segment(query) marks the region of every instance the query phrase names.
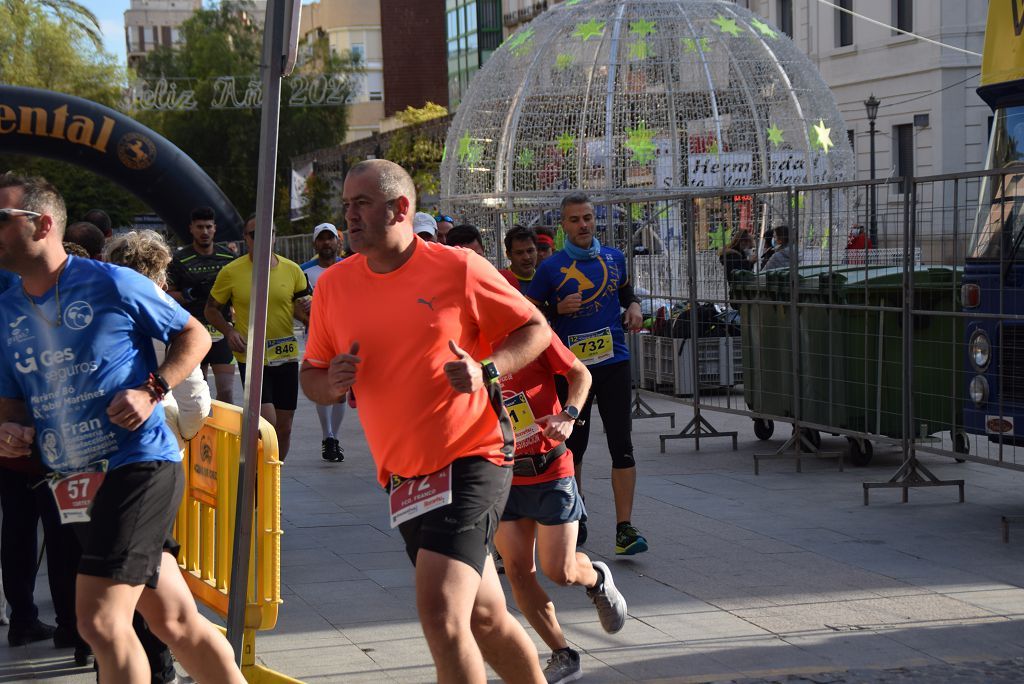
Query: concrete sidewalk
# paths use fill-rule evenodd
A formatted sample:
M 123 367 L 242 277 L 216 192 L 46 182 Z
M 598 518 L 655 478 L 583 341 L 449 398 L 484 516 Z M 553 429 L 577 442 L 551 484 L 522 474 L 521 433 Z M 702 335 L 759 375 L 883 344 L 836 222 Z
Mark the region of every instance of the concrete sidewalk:
M 755 477 L 751 455 L 767 446 L 755 439 L 749 419 L 706 412 L 716 427 L 740 431 L 739 451 L 731 451 L 729 439 L 702 441 L 700 453 L 687 441 L 669 441 L 666 455 L 658 452 L 658 435 L 671 432 L 666 419 L 637 420 L 633 428 L 640 476 L 634 522 L 652 543 L 650 552 L 626 559 L 614 556 L 610 461 L 597 418 L 585 469 L 591 534 L 585 551 L 608 562 L 629 605 L 629 621 L 619 635 L 605 635 L 582 589 L 548 586 L 571 644 L 583 652 L 584 682 L 712 681 L 854 671 L 851 681 L 903 681 L 905 676 L 878 671 L 901 667 L 959 681 L 994 681 L 984 666 L 964 667 L 961 663 L 998 663 L 999 681 L 1024 680 L 1024 526 L 1013 531 L 1010 545 L 1000 543 L 999 516 L 1024 512 L 1024 474 L 926 456 L 921 459 L 939 476 L 967 480 L 966 503 L 957 504 L 955 488 L 913 489 L 908 505 L 899 504 L 899 491 L 875 490 L 870 507 L 863 506 L 861 481 L 886 481 L 900 464 L 897 452 L 878 447 L 871 467 L 838 472 L 835 460 L 805 460 L 802 475 L 788 462 L 766 462 Z M 346 416 L 343 428 L 344 464 L 320 461 L 320 431 L 312 405 L 300 397 L 291 452 L 283 471 L 283 603 L 277 628 L 257 638 L 257 659 L 273 669 L 309 682 L 433 682 L 433 667 L 414 610 L 413 575 L 398 533 L 388 528 L 385 506 L 355 411 Z M 0 649 L 0 682 L 30 680 L 92 682 L 91 673 L 71 667 L 71 653 L 44 645 Z M 677 411 L 677 426 L 689 421 L 690 409 L 655 395 L 648 399 L 657 410 Z M 43 577 L 36 588 L 45 617 L 52 614 Z M 845 440 L 826 438 L 823 448 L 846 449 Z M 532 632 L 543 659 L 548 651 Z

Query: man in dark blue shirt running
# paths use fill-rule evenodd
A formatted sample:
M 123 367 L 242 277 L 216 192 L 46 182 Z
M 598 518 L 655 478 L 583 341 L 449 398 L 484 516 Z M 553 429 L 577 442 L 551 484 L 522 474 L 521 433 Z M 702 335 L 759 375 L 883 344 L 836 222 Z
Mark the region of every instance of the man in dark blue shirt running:
M 631 555 L 648 550 L 648 542 L 631 523 L 636 477 L 636 468 L 631 440 L 631 375 L 621 311 L 625 307 L 626 326 L 631 330 L 641 329 L 642 321 L 639 303 L 629 281 L 624 254 L 619 250 L 601 245 L 595 234 L 596 224 L 593 204 L 585 194 L 575 193 L 564 198 L 561 205 L 561 220 L 566 236 L 565 247 L 539 265 L 526 294 L 538 306 L 549 304 L 558 311 L 551 325 L 562 341 L 587 367 L 593 378 L 590 394 L 578 417 L 577 427 L 565 443 L 574 455 L 577 479 L 582 493 L 582 459 L 589 440 L 591 406 L 596 395 L 612 460 L 612 481 L 617 523 L 615 548 L 618 555 Z M 586 537 L 585 528 L 580 528 L 581 545 Z

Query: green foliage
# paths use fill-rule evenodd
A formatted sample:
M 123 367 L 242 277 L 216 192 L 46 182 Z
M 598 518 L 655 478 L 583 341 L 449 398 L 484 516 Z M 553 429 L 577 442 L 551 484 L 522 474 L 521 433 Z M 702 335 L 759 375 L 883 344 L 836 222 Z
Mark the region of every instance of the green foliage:
M 200 10 L 180 27 L 184 45 L 178 50 L 160 48 L 149 54 L 139 68 L 140 76 L 149 78 L 170 77 L 192 77 L 200 109 L 188 112 L 139 112 L 139 118 L 180 147 L 212 177 L 244 216 L 254 210 L 256 201 L 261 109 L 206 109 L 205 104 L 213 99 L 215 77 L 234 76 L 241 87 L 237 91 L 241 97 L 247 77 L 258 79 L 263 31 L 241 19 L 238 10 L 240 3 L 224 1 L 215 8 Z M 291 157 L 342 142 L 347 128 L 347 108 L 343 106 L 289 107 L 287 103 L 290 90 L 286 78 L 283 86 L 275 185 L 278 190 L 275 204 L 280 234 L 295 232 L 288 222 L 290 162 Z M 326 36 L 314 43 L 310 58 L 294 72 L 344 75 L 351 93 L 351 77 L 358 72 L 358 63 L 350 56 L 331 53 Z
M 418 196 L 437 194 L 440 187 L 439 169 L 444 152 L 444 142 L 433 139 L 419 131 L 407 127 L 448 115 L 447 108 L 428 101 L 423 108 L 408 107 L 394 116 L 406 124 L 407 128 L 398 129 L 391 134 L 386 155 L 386 158 L 400 165 L 410 173 L 414 181 Z
M 307 178 L 304 194 L 305 204 L 304 212 L 306 217 L 292 223 L 295 233 L 311 233 L 313 228 L 318 224 L 326 221 L 338 226 L 340 218 L 334 202 L 333 192 L 331 182 L 325 175 L 313 172 Z
M 0 62 L 0 82 L 72 94 L 115 108 L 119 105 L 127 81 L 125 73 L 113 56 L 99 50 L 81 24 L 89 25 L 87 18 L 80 22 L 72 19 L 74 3 L 45 2 L 27 2 L 20 0 L 0 0 Z M 144 205 L 119 186 L 78 166 L 53 160 L 17 155 L 0 155 L 0 170 L 12 170 L 23 174 L 40 175 L 51 181 L 63 194 L 68 205 L 69 220 L 76 220 L 89 209 L 101 208 L 108 212 L 116 225 L 127 225 L 133 215 L 145 211 Z

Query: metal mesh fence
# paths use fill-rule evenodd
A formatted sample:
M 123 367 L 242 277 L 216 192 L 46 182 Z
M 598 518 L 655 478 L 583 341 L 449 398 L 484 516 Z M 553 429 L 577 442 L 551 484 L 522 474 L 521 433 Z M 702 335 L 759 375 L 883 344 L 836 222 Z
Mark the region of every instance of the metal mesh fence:
M 875 445 L 896 446 L 905 459 L 892 487 L 908 483 L 940 484 L 915 457 L 922 453 L 1024 469 L 1024 424 L 1017 426 L 1017 414 L 1024 413 L 1024 257 L 1018 254 L 1024 234 L 1024 214 L 1015 207 L 1018 181 L 1024 191 L 1024 177 L 994 172 L 908 179 L 682 195 L 597 202 L 598 237 L 626 253 L 646 323 L 631 341 L 635 381 L 640 388 L 672 396 L 705 418 L 704 436 L 713 435 L 716 411 L 749 416 L 754 434 L 767 440 L 780 425 L 790 424 L 794 435 L 780 451 L 816 452 L 822 432 L 848 437 L 850 460 L 862 466 L 871 460 Z M 480 210 L 497 258 L 503 230 L 514 223 L 550 223 L 557 207 L 525 204 L 496 211 Z

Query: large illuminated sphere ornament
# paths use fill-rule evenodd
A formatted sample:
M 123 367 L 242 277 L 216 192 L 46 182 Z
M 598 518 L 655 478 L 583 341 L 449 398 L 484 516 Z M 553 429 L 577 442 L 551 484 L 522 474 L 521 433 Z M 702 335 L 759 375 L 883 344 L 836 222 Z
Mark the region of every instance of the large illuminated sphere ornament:
M 556 5 L 508 38 L 476 75 L 449 128 L 441 174 L 442 205 L 457 215 L 480 216 L 484 208 L 510 210 L 555 203 L 570 190 L 585 190 L 597 200 L 616 201 L 719 188 L 730 189 L 775 187 L 854 179 L 855 164 L 844 122 L 831 93 L 813 64 L 783 32 L 752 13 L 726 0 L 568 0 Z

